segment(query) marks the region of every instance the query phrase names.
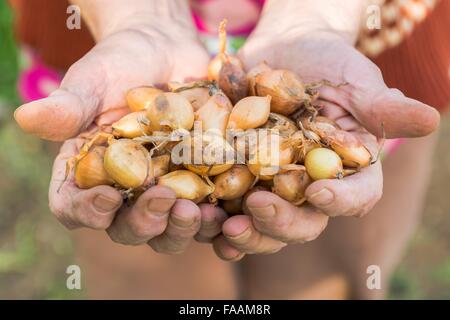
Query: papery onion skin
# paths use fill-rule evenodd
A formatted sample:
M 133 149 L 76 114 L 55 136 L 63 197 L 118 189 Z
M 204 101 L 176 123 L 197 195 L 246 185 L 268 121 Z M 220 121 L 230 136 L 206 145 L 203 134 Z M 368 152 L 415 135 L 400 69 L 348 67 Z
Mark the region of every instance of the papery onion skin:
M 305 201 L 305 191 L 309 184 L 312 183 L 312 179 L 308 175 L 304 166 L 298 165 L 297 169 L 279 173 L 274 177 L 273 182 L 272 192 L 273 192 L 282 198 L 296 205 L 300 205 L 301 203 Z
M 264 72 L 272 70 L 267 64 L 267 63 L 263 61 L 248 71 L 247 76 L 249 95 L 252 96 L 256 96 L 256 87 L 255 89 L 256 81 L 256 76 Z
M 151 158 L 153 170 L 153 174 L 155 178 L 162 176 L 168 173 L 169 172 L 170 160 L 170 155 L 166 154 L 158 156 Z
M 112 179 L 122 187 L 126 189 L 132 189 L 144 186 L 149 180 L 153 178 L 153 170 L 148 151 L 140 144 L 132 140 L 126 139 L 121 139 L 112 142 L 106 150 L 104 160 L 104 168 Z
M 229 100 L 223 93 L 224 92 L 219 91 L 212 96 L 201 108 L 196 111 L 195 116 L 196 120 L 202 122 L 202 131 L 210 131 L 214 130 L 221 133 L 224 137 L 232 108 L 231 102 Z
M 269 118 L 271 96 L 262 97 L 250 96 L 240 100 L 234 107 L 230 115 L 228 123 L 228 128 L 233 129 L 240 129 L 244 130 L 257 128 L 263 125 L 267 122 Z
M 103 185 L 111 185 L 115 183 L 104 168 L 103 164 L 106 147 L 102 146 L 94 146 L 81 159 L 76 162 L 74 170 L 74 174 L 75 182 L 78 187 L 82 189 L 88 189 L 96 186 Z
M 348 167 L 355 168 L 360 168 L 369 166 L 372 160 L 372 155 L 368 150 L 361 142 L 358 137 L 351 133 L 343 130 L 336 130 L 327 134 L 323 139 L 342 159 L 343 164 Z
M 158 178 L 158 185 L 159 185 L 171 188 L 175 193 L 177 198 L 192 200 L 193 202 L 198 203 L 214 191 L 214 187 L 209 185 L 202 180 L 199 176 L 192 172 L 187 170 L 177 170 L 179 171 L 174 171 L 167 174 Z
M 149 127 L 140 121 L 141 118 L 146 119 L 146 111 L 137 111 L 126 115 L 116 122 L 112 124 L 112 134 L 117 137 L 128 138 L 133 138 L 145 135 L 150 135 L 151 131 Z
M 194 123 L 194 112 L 192 106 L 186 97 L 176 93 L 165 92 L 159 95 L 152 101 L 147 109 L 147 117 L 150 122 L 149 126 L 152 131 L 174 130 L 179 129 L 191 130 Z
M 192 106 L 194 111 L 196 111 L 202 107 L 208 100 L 210 98 L 209 89 L 205 87 L 195 87 L 195 82 L 183 83 L 173 82 L 169 82 L 168 85 L 169 89 L 173 92 L 177 89 L 177 93 L 187 98 Z M 183 87 L 187 88 L 183 90 L 178 90 Z
M 265 138 L 258 142 L 256 151 L 250 156 L 247 164 L 250 171 L 261 180 L 269 180 L 273 179 L 273 176 L 279 172 L 281 166 L 289 164 L 293 162 L 295 153 L 292 147 L 284 143 L 286 140 L 282 137 L 276 134 L 270 134 Z M 276 140 L 273 139 L 278 139 L 279 146 L 278 150 L 271 150 L 271 145 L 272 143 L 276 145 Z
M 127 103 L 129 107 L 132 111 L 138 111 L 145 110 L 153 99 L 158 95 L 163 92 L 162 90 L 155 88 L 151 86 L 143 86 L 141 87 L 137 87 L 129 90 L 126 96 Z
M 297 110 L 308 97 L 305 92 L 305 86 L 299 77 L 291 71 L 279 69 L 280 70 L 274 70 L 263 72 L 256 76 L 255 84 L 256 94 L 259 96 L 264 96 L 269 95 L 272 97 L 271 106 L 271 111 L 277 113 L 284 115 L 288 115 Z
M 253 175 L 245 165 L 235 165 L 227 171 L 216 176 L 214 180 L 215 190 L 212 196 L 217 199 L 230 200 L 242 197 L 248 190 L 254 182 L 256 177 Z
M 331 150 L 326 148 L 316 148 L 307 153 L 305 160 L 305 164 L 306 170 L 309 176 L 314 180 L 341 178 L 342 178 L 344 173 L 343 172 L 343 165 L 341 159 L 338 154 Z

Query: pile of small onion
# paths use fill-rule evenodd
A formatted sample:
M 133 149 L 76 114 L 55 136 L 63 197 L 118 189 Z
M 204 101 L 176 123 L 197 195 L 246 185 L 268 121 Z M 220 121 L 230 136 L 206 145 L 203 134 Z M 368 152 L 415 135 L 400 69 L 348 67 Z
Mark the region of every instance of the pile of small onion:
M 111 185 L 122 191 L 125 198 L 134 199 L 153 185 L 162 185 L 173 189 L 177 197 L 199 202 L 219 203 L 229 214 L 240 213 L 243 199 L 253 190 L 270 190 L 285 199 L 297 205 L 303 203 L 306 187 L 315 180 L 341 178 L 371 164 L 372 155 L 353 133 L 342 130 L 335 122 L 318 114 L 313 103 L 317 96 L 317 84 L 307 86 L 298 75 L 288 70 L 275 70 L 263 62 L 246 73 L 240 60 L 236 56 L 225 53 L 226 34 L 224 21 L 220 27 L 221 51 L 210 63 L 208 70 L 208 80 L 186 83 L 168 83 L 166 90 L 150 86 L 136 87 L 127 93 L 126 98 L 130 113 L 92 137 L 81 149 L 79 154 L 67 162 L 67 176 L 73 171 L 75 183 L 80 188 L 91 188 L 98 185 Z M 244 137 L 249 130 L 264 131 L 266 135 L 255 143 L 246 145 L 240 162 L 235 158 L 231 161 L 219 162 L 213 157 L 202 156 L 200 163 L 188 161 L 184 163 L 173 161 L 173 150 L 182 145 L 193 151 L 197 143 L 213 151 L 232 152 L 238 150 L 236 141 L 227 139 L 227 130 L 240 130 Z M 200 136 L 193 128 L 196 120 L 202 125 Z M 278 150 L 270 150 L 271 143 L 276 140 L 279 146 Z M 274 157 L 277 165 L 273 165 Z M 211 131 L 215 134 L 205 134 Z

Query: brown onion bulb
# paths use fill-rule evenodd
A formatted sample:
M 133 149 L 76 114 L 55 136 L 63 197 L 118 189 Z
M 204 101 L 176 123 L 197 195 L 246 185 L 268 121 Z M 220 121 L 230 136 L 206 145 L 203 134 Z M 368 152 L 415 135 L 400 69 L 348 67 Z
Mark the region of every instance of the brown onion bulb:
M 308 97 L 305 92 L 305 86 L 299 77 L 293 72 L 286 70 L 270 70 L 262 73 L 256 76 L 255 85 L 256 92 L 258 96 L 263 96 L 270 95 L 272 98 L 271 107 L 271 111 L 277 113 L 284 115 L 288 115 L 297 110 Z
M 150 129 L 146 123 L 148 121 L 146 117 L 146 111 L 137 111 L 126 115 L 119 120 L 112 124 L 112 134 L 117 137 L 128 138 L 133 138 L 145 135 L 149 135 L 151 133 Z
M 135 88 L 129 90 L 126 96 L 127 103 L 129 107 L 132 111 L 140 111 L 146 109 L 152 100 L 158 95 L 164 91 L 150 86 L 143 86 Z
M 171 188 L 175 193 L 177 198 L 187 199 L 197 203 L 203 200 L 203 199 L 214 191 L 214 187 L 204 182 L 199 176 L 192 172 L 187 170 L 177 170 L 179 171 L 174 171 L 167 174 L 158 178 L 158 185 L 159 185 Z
M 286 136 L 292 135 L 293 134 L 298 131 L 298 127 L 296 125 L 294 121 L 287 117 L 280 114 L 275 113 L 271 112 L 269 115 L 269 119 L 268 120 L 262 127 L 263 128 L 277 130 L 279 131 L 281 135 Z
M 193 126 L 194 120 L 194 111 L 188 99 L 181 95 L 176 93 L 167 93 L 167 92 L 159 95 L 152 101 L 147 109 L 147 117 L 150 122 L 149 126 L 152 131 L 161 131 L 167 129 L 171 130 L 182 129 L 190 130 Z
M 220 90 L 210 97 L 210 98 L 201 108 L 196 111 L 195 116 L 197 120 L 202 122 L 202 131 L 214 131 L 223 135 L 224 137 L 232 107 L 231 103 L 227 97 Z
M 241 214 L 243 213 L 242 206 L 243 199 L 242 197 L 240 198 L 233 199 L 231 200 L 224 200 L 221 204 L 222 208 L 228 213 L 226 214 L 233 215 Z
M 168 173 L 169 172 L 170 162 L 170 155 L 166 154 L 158 156 L 152 158 L 153 174 L 155 178 L 162 176 Z
M 208 79 L 216 81 L 219 86 L 231 100 L 234 103 L 247 96 L 248 88 L 248 84 L 246 74 L 244 70 L 242 62 L 235 56 L 226 54 L 226 26 L 227 20 L 225 19 L 220 23 L 219 30 L 219 40 L 220 46 L 218 55 L 212 59 L 208 66 Z
M 126 139 L 121 139 L 110 142 L 111 143 L 106 150 L 104 158 L 104 168 L 112 179 L 122 187 L 126 189 L 136 188 L 147 185 L 153 178 L 153 172 L 152 163 L 147 149 L 140 144 L 132 140 Z
M 245 165 L 234 165 L 231 169 L 216 176 L 214 180 L 215 188 L 214 193 L 210 196 L 214 199 L 230 200 L 242 197 L 245 194 L 255 181 L 255 177 L 249 170 Z
M 264 60 L 263 62 L 262 62 L 251 69 L 249 71 L 247 74 L 247 78 L 249 90 L 249 95 L 252 96 L 256 96 L 256 87 L 255 89 L 256 81 L 256 76 L 264 72 L 272 70 L 267 64 Z
M 244 130 L 257 128 L 263 125 L 267 122 L 269 118 L 271 96 L 262 97 L 250 96 L 239 101 L 233 108 L 229 118 L 228 124 L 228 128 L 233 129 L 240 129 Z
M 288 171 L 281 172 L 274 176 L 273 180 L 273 184 L 272 191 L 273 192 L 282 198 L 294 204 L 295 205 L 299 205 L 305 201 L 305 191 L 306 189 L 312 181 L 308 175 L 304 166 L 300 165 L 293 165 Z
M 372 160 L 372 155 L 368 150 L 361 142 L 358 137 L 351 133 L 343 130 L 336 130 L 330 133 L 323 137 L 324 142 L 330 146 L 342 159 L 343 164 L 348 167 L 355 168 L 360 168 L 369 166 Z
M 316 148 L 307 153 L 305 160 L 305 164 L 306 170 L 309 176 L 314 180 L 328 179 L 341 178 L 344 176 L 343 165 L 341 159 L 338 154 L 331 150 L 326 148 Z
M 202 87 L 196 86 L 196 82 L 183 83 L 173 82 L 169 82 L 168 87 L 172 92 L 176 92 L 188 99 L 192 106 L 194 111 L 196 111 L 202 107 L 210 98 L 209 89 L 206 87 Z
M 108 174 L 104 168 L 103 161 L 104 163 L 104 155 L 107 147 L 101 146 L 94 146 L 79 160 L 75 164 L 74 172 L 75 182 L 78 187 L 82 189 L 88 189 L 100 185 L 111 185 L 115 183 Z

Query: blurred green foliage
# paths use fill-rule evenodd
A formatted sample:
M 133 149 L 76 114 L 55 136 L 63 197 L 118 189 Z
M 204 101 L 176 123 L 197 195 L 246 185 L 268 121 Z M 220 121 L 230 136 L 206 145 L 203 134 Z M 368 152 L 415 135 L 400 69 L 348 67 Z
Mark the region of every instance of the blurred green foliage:
M 17 49 L 14 39 L 13 32 L 11 27 L 13 19 L 12 13 L 8 6 L 7 1 L 3 0 L 0 3 L 0 78 L 0 98 L 4 101 L 3 103 L 7 102 L 11 105 L 16 105 L 18 102 L 18 98 L 16 90 L 16 85 L 19 67 Z

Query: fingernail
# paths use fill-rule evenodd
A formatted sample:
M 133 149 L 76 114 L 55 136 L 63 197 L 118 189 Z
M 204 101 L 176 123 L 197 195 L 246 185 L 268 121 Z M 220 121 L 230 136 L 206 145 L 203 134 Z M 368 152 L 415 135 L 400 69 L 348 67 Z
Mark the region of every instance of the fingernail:
M 273 205 L 267 205 L 269 206 L 261 207 L 249 207 L 250 212 L 257 218 L 264 219 L 270 218 L 276 215 L 276 211 Z
M 250 228 L 246 228 L 242 233 L 233 236 L 231 235 L 226 236 L 233 241 L 237 243 L 244 243 L 248 240 L 251 235 L 251 231 L 252 232 Z
M 191 217 L 184 217 L 176 215 L 171 215 L 171 219 L 174 224 L 180 227 L 184 227 L 184 228 L 192 226 L 195 222 L 196 221 L 195 218 Z
M 172 207 L 176 199 L 172 198 L 154 198 L 149 201 L 149 202 L 147 206 L 148 211 L 152 214 L 162 214 L 160 215 L 167 214 L 167 213 Z
M 324 188 L 318 192 L 315 193 L 308 197 L 308 201 L 312 203 L 313 204 L 323 206 L 330 204 L 334 199 L 334 195 L 331 191 L 326 188 Z
M 112 199 L 103 195 L 98 195 L 98 196 L 94 198 L 93 203 L 94 206 L 97 211 L 104 212 L 109 212 L 116 208 L 118 204 L 117 200 Z

